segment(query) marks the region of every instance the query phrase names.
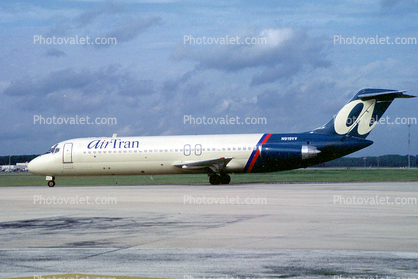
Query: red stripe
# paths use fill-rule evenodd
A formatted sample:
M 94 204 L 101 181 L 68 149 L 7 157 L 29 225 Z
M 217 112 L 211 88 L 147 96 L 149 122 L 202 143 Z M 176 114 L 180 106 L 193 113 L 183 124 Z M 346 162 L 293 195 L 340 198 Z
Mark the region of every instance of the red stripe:
M 253 158 L 249 167 L 248 168 L 247 172 L 250 173 L 260 153 L 260 149 L 257 149 L 257 150 Z M 267 134 L 266 136 L 260 145 L 260 146 L 264 144 L 265 144 L 272 134 Z
M 261 145 L 265 144 L 272 134 L 267 134 L 265 138 L 261 144 Z
M 248 168 L 247 172 L 250 173 L 258 157 L 260 152 L 259 153 L 259 149 L 258 148 L 254 156 L 252 161 L 251 162 L 250 166 Z

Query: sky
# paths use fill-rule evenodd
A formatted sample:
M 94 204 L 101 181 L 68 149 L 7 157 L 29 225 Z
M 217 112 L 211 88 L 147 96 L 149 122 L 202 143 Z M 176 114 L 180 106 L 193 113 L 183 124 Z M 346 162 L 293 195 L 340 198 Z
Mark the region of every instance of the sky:
M 59 141 L 81 137 L 112 136 L 134 136 L 301 132 L 310 131 L 326 123 L 362 88 L 382 88 L 408 90 L 408 94 L 418 95 L 418 0 L 347 1 L 218 1 L 134 0 L 118 1 L 25 1 L 14 0 L 0 2 L 0 155 L 42 154 Z M 393 122 L 397 119 L 400 124 L 378 124 L 368 137 L 375 144 L 351 156 L 373 156 L 408 153 L 408 123 L 410 123 L 411 155 L 418 155 L 418 98 L 395 100 L 384 115 Z M 248 119 L 249 124 L 221 124 L 225 118 L 239 119 L 240 123 Z

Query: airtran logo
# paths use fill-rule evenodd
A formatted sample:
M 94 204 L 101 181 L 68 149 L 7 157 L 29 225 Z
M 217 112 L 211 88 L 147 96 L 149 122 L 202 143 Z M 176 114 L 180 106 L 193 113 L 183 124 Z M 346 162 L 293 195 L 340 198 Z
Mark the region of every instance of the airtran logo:
M 336 132 L 341 135 L 345 135 L 355 128 L 358 124 L 357 131 L 359 135 L 364 135 L 370 132 L 375 126 L 378 122 L 373 118 L 373 114 L 375 107 L 376 101 L 377 100 L 373 99 L 364 101 L 360 100 L 355 100 L 345 105 L 339 112 L 335 118 L 334 123 L 334 128 Z
M 88 149 L 115 149 L 119 148 L 119 149 L 123 148 L 127 149 L 132 148 L 139 148 L 140 141 L 132 141 L 117 139 L 104 140 L 98 139 L 99 140 L 94 140 L 90 142 L 87 146 Z

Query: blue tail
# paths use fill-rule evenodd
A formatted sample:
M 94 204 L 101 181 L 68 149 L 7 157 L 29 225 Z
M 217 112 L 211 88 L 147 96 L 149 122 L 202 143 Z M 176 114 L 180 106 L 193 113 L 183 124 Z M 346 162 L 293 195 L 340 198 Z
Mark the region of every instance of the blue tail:
M 351 136 L 361 138 L 366 138 L 395 98 L 412 98 L 416 96 L 404 94 L 406 91 L 393 90 L 389 89 L 362 89 L 326 124 L 322 127 L 316 129 L 311 133 L 340 135 L 344 137 Z

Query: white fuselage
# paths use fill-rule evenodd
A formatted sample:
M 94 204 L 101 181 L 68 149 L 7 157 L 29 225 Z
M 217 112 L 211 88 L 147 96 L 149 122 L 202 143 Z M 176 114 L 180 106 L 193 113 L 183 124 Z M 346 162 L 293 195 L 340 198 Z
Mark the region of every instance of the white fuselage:
M 226 172 L 243 172 L 252 152 L 257 149 L 257 144 L 263 134 L 237 134 L 233 135 L 212 135 L 137 137 L 113 137 L 85 138 L 73 139 L 61 142 L 54 146 L 51 152 L 40 156 L 31 161 L 29 168 L 32 173 L 50 176 L 95 175 L 117 175 L 140 174 L 146 175 L 163 174 L 176 174 L 192 172 L 203 172 L 203 170 L 189 170 L 174 165 L 176 164 L 199 161 L 222 157 L 234 157 L 226 166 Z

